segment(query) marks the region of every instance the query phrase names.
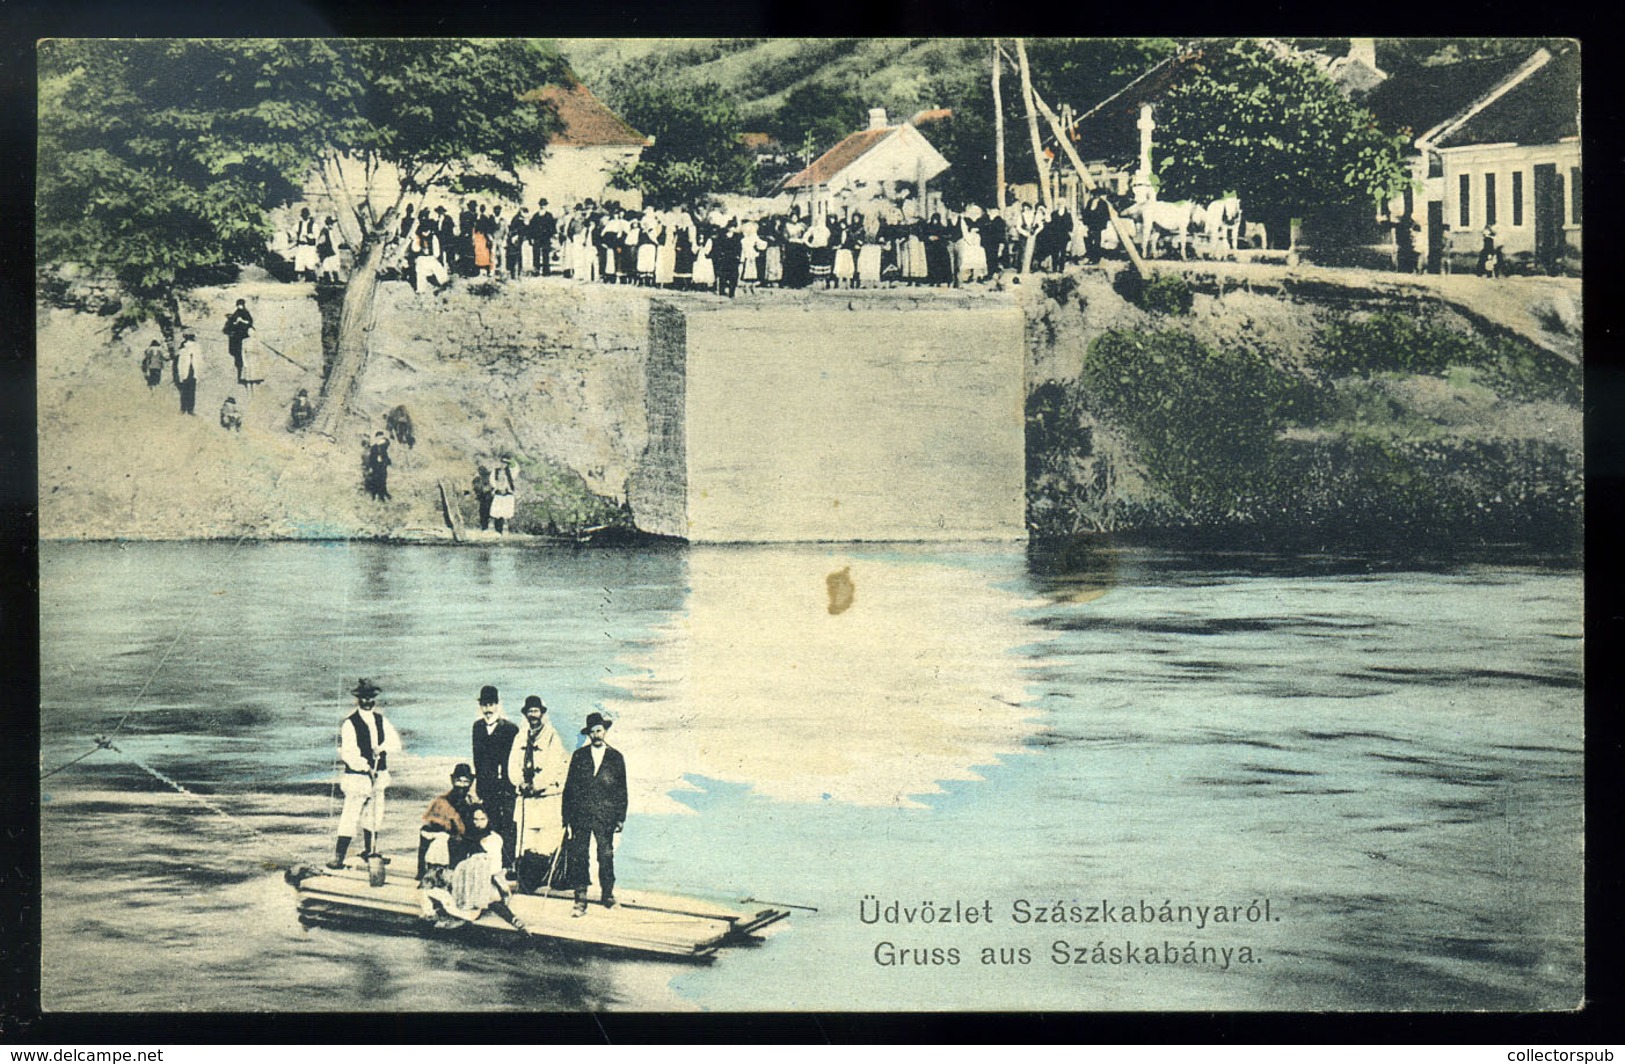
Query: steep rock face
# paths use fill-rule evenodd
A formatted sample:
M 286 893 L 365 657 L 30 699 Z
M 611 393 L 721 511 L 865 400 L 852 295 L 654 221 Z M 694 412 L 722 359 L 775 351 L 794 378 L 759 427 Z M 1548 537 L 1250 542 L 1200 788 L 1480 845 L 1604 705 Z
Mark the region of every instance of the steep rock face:
M 594 524 L 623 501 L 629 477 L 647 443 L 645 391 L 649 304 L 642 294 L 540 282 L 419 296 L 404 284 L 381 285 L 368 362 L 353 413 L 336 439 L 287 431 L 288 406 L 299 388 L 320 393 L 322 357 L 321 314 L 308 285 L 251 284 L 193 291 L 185 303 L 203 351 L 195 418 L 179 417 L 177 394 L 168 377 L 151 393 L 139 377 L 140 354 L 157 329 L 139 330 L 115 342 L 96 316 L 43 308 L 37 318 L 41 535 L 47 538 L 444 535 L 439 483 L 445 480 L 470 521 L 476 517 L 467 490 L 477 464 L 510 452 L 520 470 L 522 517 L 534 531 Z M 415 447 L 392 444 L 391 501 L 374 501 L 361 493 L 361 447 L 396 405 L 405 406 L 414 424 Z M 257 325 L 247 349 L 261 382 L 251 392 L 238 383 L 220 325 L 237 298 L 246 298 Z M 234 395 L 245 416 L 241 433 L 223 431 L 217 417 L 227 395 Z
M 1461 310 L 1460 292 L 1430 293 L 1431 278 L 1407 280 L 1361 270 L 1319 271 L 1313 296 L 1296 287 L 1294 271 L 1255 272 L 1243 283 L 1176 268 L 1142 296 L 1127 274 L 1094 271 L 1045 279 L 1028 294 L 1028 530 L 1041 539 L 1095 532 L 1215 532 L 1228 537 L 1331 542 L 1520 540 L 1566 551 L 1578 549 L 1584 469 L 1577 348 L 1558 350 Z M 1443 278 L 1476 283 L 1475 300 L 1496 301 L 1504 317 L 1546 312 L 1551 287 L 1503 285 L 1474 278 Z

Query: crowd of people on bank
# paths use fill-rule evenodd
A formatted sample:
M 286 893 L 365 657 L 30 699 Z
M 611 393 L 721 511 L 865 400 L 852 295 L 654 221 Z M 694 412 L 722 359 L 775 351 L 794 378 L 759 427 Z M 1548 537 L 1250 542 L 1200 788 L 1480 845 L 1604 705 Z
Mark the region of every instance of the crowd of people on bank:
M 631 208 L 587 199 L 567 209 L 555 210 L 547 199 L 504 216 L 504 208 L 469 199 L 455 217 L 444 205 L 416 208 L 409 203 L 385 256 L 385 269 L 411 281 L 418 292 L 439 291 L 457 278 L 517 278 L 523 276 L 561 276 L 581 281 L 707 291 L 726 296 L 762 288 L 856 288 L 907 285 L 952 286 L 985 281 L 1006 269 L 1060 270 L 1073 261 L 1096 261 L 1117 245 L 1107 204 L 1122 205 L 1109 192 L 1089 192 L 1076 215 L 1068 206 L 1014 205 L 1002 211 L 973 204 L 911 216 L 894 206 L 813 213 L 793 204 L 787 212 L 748 217 L 720 210 Z M 294 266 L 302 276 L 325 277 L 326 271 L 299 269 L 318 261 L 321 245 L 296 245 L 311 248 Z
M 452 769 L 449 790 L 433 799 L 422 816 L 415 877 L 422 892 L 422 916 L 446 928 L 493 912 L 520 930 L 525 925 L 507 903 L 515 893 L 539 894 L 558 888 L 573 893 L 573 916 L 586 916 L 594 864 L 603 907 L 615 908 L 614 845 L 625 823 L 628 804 L 625 758 L 605 740 L 613 722 L 599 711 L 587 714 L 579 747 L 570 752 L 548 719 L 548 708 L 539 696 L 529 695 L 522 704 L 523 728 L 506 719 L 497 687 L 485 684 L 479 691 L 471 734 L 470 759 Z M 341 722 L 339 734 L 340 788 L 343 798 L 331 870 L 345 869 L 351 845 L 360 834 L 363 861 L 383 856 L 377 851 L 392 760 L 402 753 L 399 733 L 377 706 L 381 687 L 365 678 L 353 688 L 354 710 Z

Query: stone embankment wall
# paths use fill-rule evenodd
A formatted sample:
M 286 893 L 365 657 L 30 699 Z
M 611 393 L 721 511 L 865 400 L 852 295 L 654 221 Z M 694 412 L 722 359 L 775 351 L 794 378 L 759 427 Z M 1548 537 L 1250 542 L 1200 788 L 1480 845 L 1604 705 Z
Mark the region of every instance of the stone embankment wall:
M 835 299 L 784 305 L 763 299 L 753 306 L 695 307 L 686 316 L 686 412 L 688 520 L 685 538 L 702 541 L 1021 539 L 1024 535 L 1023 313 L 1012 301 L 992 294 L 973 304 L 885 299 Z

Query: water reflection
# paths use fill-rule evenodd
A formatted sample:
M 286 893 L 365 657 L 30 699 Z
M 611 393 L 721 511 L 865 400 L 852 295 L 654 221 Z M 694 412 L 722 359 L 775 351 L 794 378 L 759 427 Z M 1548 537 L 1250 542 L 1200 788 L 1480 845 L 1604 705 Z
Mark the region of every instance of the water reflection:
M 1583 988 L 1579 572 L 1470 564 L 1399 572 L 1390 563 L 1084 550 L 1030 567 L 1018 549 L 780 547 L 598 552 L 405 548 L 376 545 L 84 545 L 42 550 L 42 754 L 57 766 L 127 711 L 120 745 L 231 809 L 228 822 L 118 759 L 100 754 L 50 780 L 44 803 L 44 984 L 51 1007 L 69 1009 L 438 1009 L 448 997 L 483 1008 L 1376 1008 L 1570 1008 Z M 346 684 L 363 670 L 379 679 L 408 750 L 391 793 L 384 848 L 409 861 L 421 811 L 467 748 L 477 688 L 496 682 L 510 704 L 538 692 L 568 739 L 596 705 L 610 709 L 637 788 L 621 852 L 627 886 L 810 904 L 768 948 L 730 955 L 711 969 L 463 948 L 451 943 L 298 927 L 290 891 L 264 862 L 323 859 L 332 837 L 331 757 Z M 1267 959 L 1243 971 L 1032 968 L 995 976 L 973 965 L 931 977 L 874 967 L 875 931 L 851 915 L 864 891 L 897 898 L 1148 897 L 1238 902 L 1273 897 L 1283 922 L 1234 934 L 1181 928 L 1184 937 L 1255 947 Z M 1052 929 L 999 927 L 997 938 L 1046 950 Z M 991 937 L 980 927 L 940 932 L 971 950 Z
M 690 549 L 686 607 L 646 651 L 628 660 L 644 674 L 622 680 L 626 695 L 607 704 L 617 716 L 616 738 L 640 771 L 642 788 L 633 806 L 648 811 L 675 811 L 670 795 L 694 789 L 694 777 L 745 784 L 761 795 L 785 801 L 910 805 L 945 781 L 978 779 L 976 768 L 1023 750 L 1036 714 L 1025 703 L 1024 659 L 1014 652 L 1035 637 L 1021 612 L 1038 604 L 988 576 L 1015 577 L 1011 556 L 1001 572 L 979 574 L 923 553 L 803 548 L 756 550 L 718 547 Z

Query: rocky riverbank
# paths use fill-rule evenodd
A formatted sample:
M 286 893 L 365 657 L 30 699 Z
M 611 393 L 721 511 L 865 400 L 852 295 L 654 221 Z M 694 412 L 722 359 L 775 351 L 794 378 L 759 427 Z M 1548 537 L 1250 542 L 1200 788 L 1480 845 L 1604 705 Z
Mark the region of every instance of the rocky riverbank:
M 1082 274 L 1046 281 L 1032 317 L 1028 422 L 1029 525 L 1036 539 L 1061 539 L 1087 533 L 1181 534 L 1274 544 L 1522 542 L 1565 552 L 1579 550 L 1584 499 L 1578 288 L 1447 277 L 1456 287 L 1445 294 L 1364 271 L 1321 271 L 1307 281 L 1284 269 L 1239 283 L 1221 269 L 1182 273 L 1176 268 L 1144 287 L 1127 275 Z M 1538 322 L 1531 339 L 1500 323 Z

